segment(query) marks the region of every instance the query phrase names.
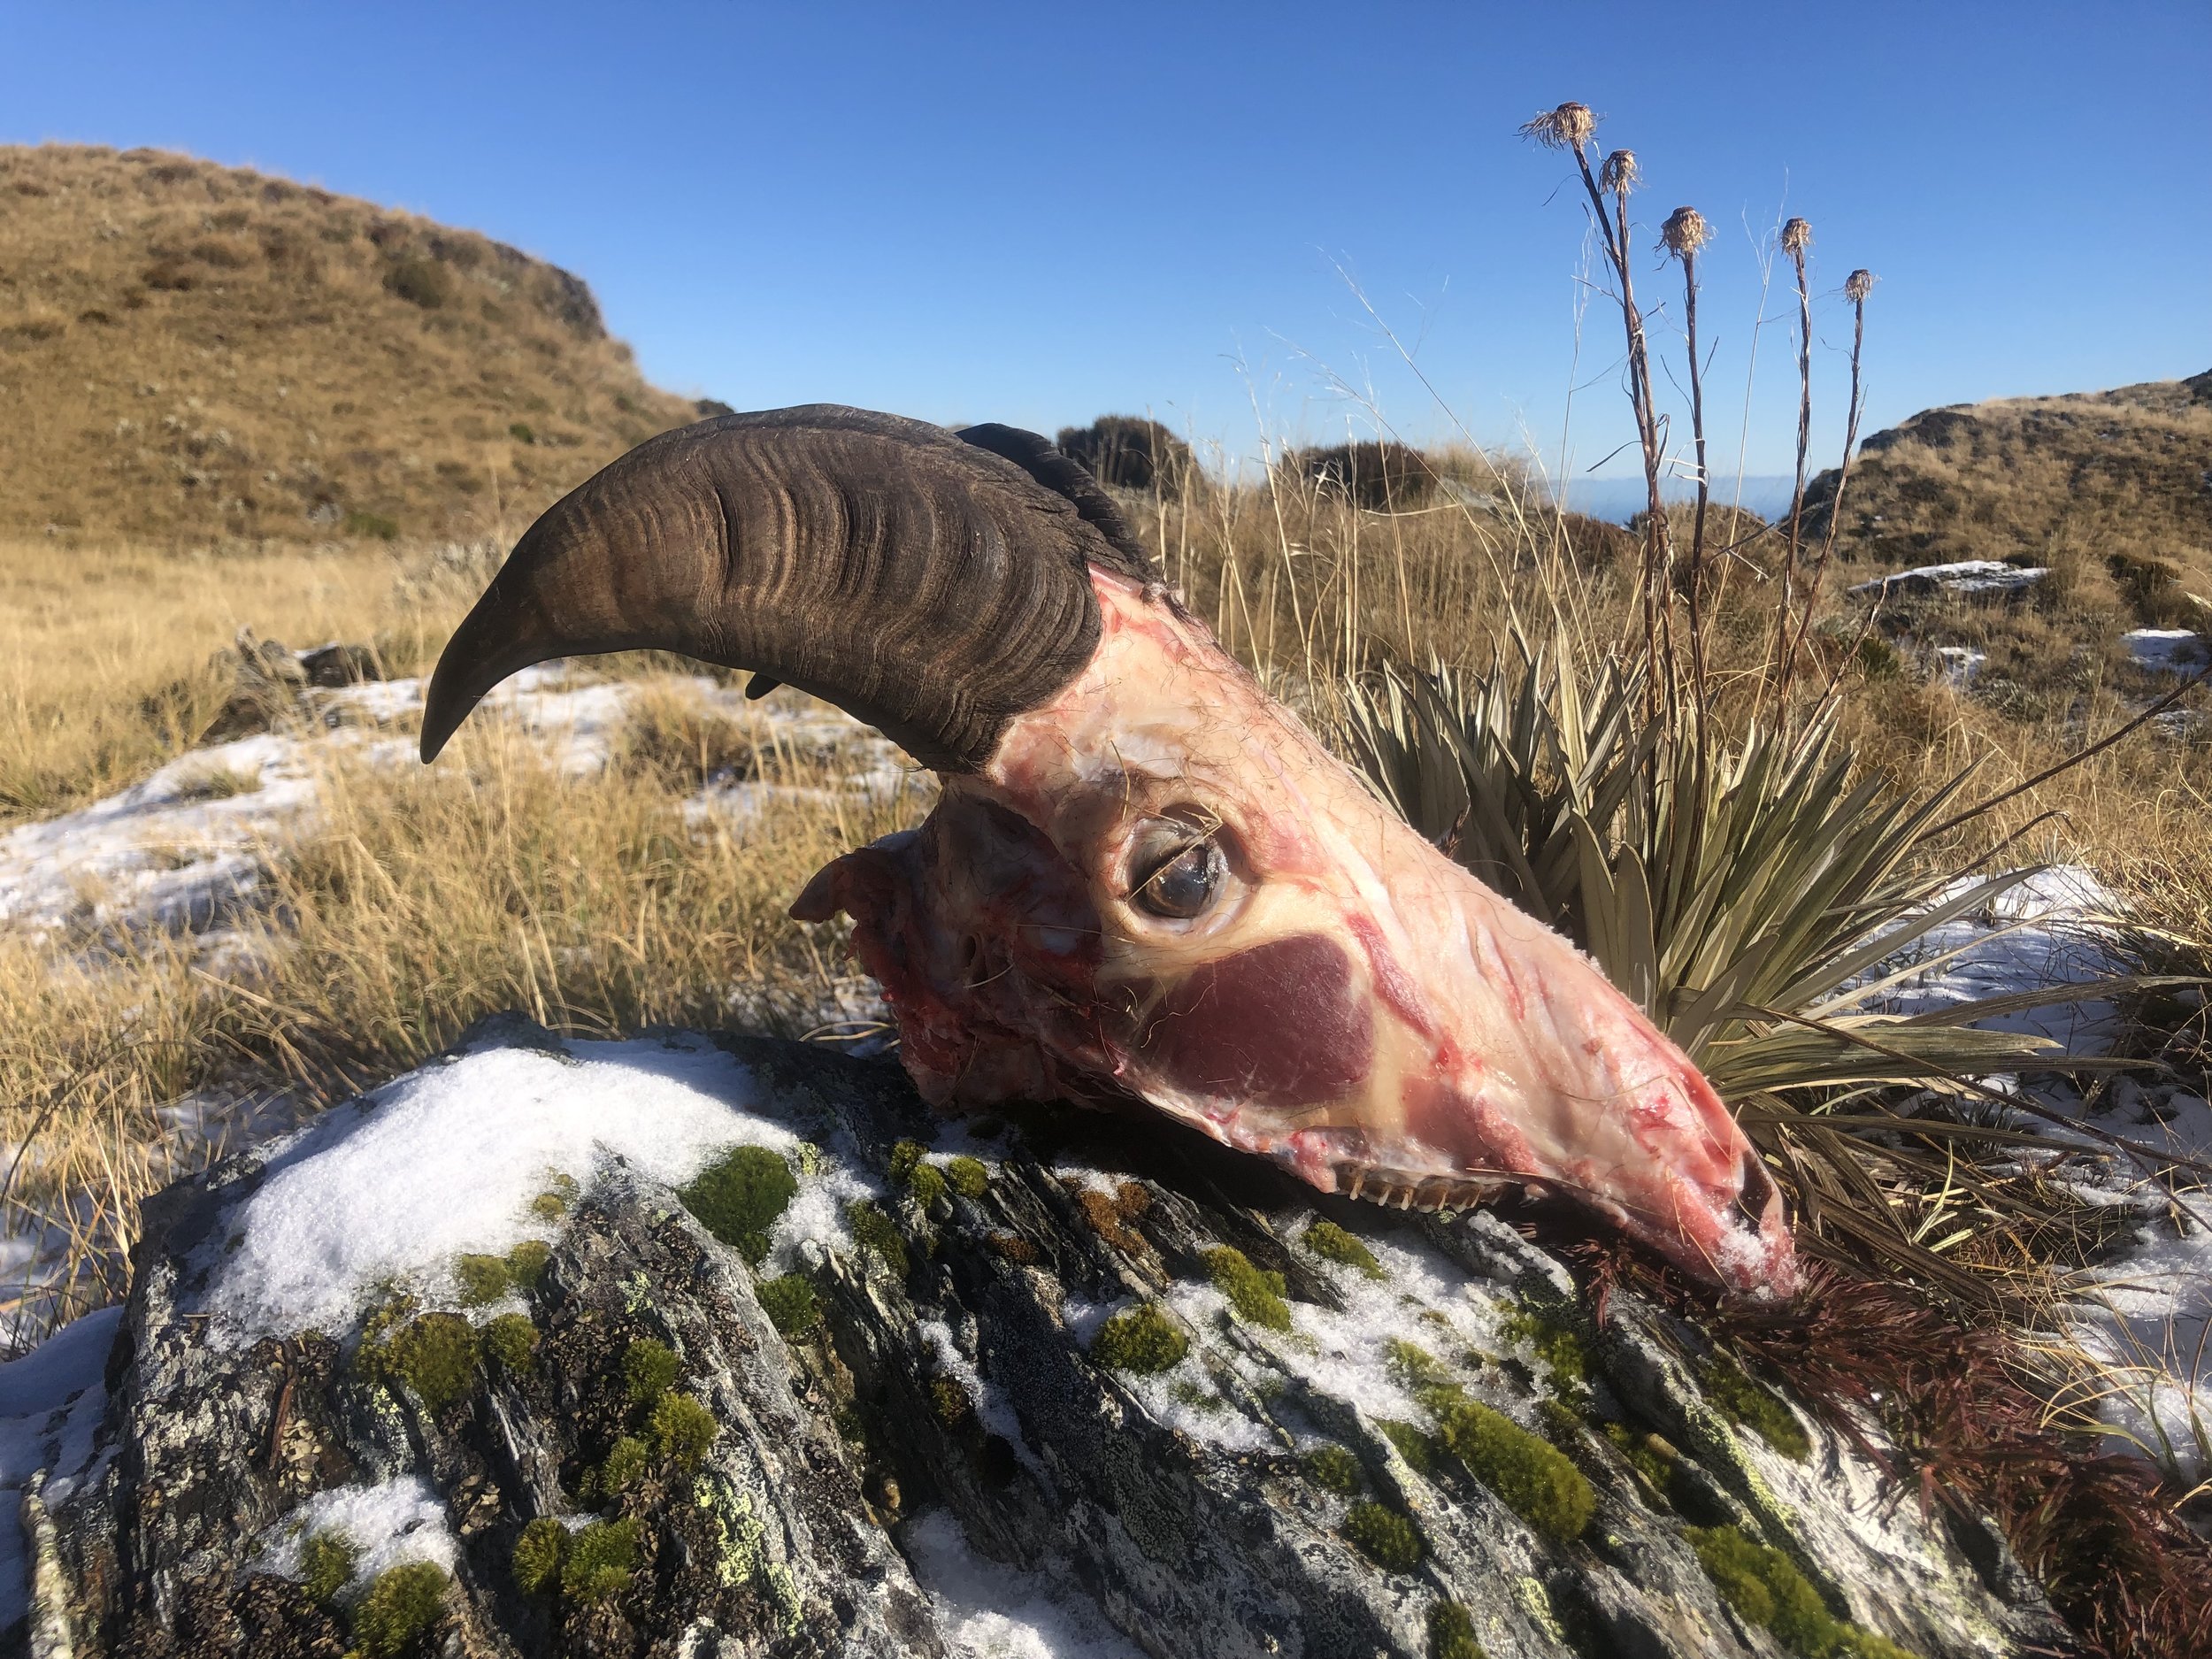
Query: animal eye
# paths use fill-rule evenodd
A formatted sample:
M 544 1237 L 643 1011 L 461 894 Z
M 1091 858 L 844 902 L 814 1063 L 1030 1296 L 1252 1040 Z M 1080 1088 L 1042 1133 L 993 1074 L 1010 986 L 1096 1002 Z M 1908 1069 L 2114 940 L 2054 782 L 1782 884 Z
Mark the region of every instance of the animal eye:
M 1225 869 L 1222 851 L 1213 838 L 1191 825 L 1172 825 L 1177 838 L 1164 847 L 1156 842 L 1148 862 L 1141 852 L 1132 902 L 1152 915 L 1171 919 L 1190 919 L 1201 914 L 1211 904 L 1221 888 Z

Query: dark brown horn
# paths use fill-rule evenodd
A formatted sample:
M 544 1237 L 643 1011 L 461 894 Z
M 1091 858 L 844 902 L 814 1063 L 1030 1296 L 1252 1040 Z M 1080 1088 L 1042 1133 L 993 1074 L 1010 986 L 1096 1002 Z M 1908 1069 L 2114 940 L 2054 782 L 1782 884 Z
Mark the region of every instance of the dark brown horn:
M 667 649 L 789 684 L 845 708 L 937 771 L 972 771 L 987 760 L 1009 719 L 1050 699 L 1089 661 L 1101 627 L 1087 563 L 1149 580 L 1149 562 L 1104 499 L 1079 501 L 1036 453 L 1018 463 L 930 424 L 830 404 L 724 417 L 654 437 L 595 475 L 534 523 L 444 649 L 428 690 L 421 736 L 423 758 L 433 759 L 474 704 L 508 674 L 550 657 L 641 649 Z

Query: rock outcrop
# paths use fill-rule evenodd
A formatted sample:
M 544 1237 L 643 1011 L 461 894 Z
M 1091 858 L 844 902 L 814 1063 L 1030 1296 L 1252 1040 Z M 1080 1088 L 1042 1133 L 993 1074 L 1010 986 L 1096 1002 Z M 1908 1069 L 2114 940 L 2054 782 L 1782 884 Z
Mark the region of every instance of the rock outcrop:
M 542 1238 L 364 1293 L 349 1329 L 242 1325 L 224 1279 L 255 1254 L 242 1233 L 254 1196 L 353 1130 L 330 1122 L 233 1158 L 150 1205 L 96 1432 L 58 1455 L 41 1501 L 53 1539 L 30 1557 L 30 1607 L 65 1606 L 74 1653 L 167 1659 L 322 1655 L 930 1655 L 974 1652 L 976 1609 L 945 1583 L 945 1551 L 1064 1610 L 1065 1652 L 1186 1656 L 1892 1654 L 1964 1659 L 2064 1639 L 1998 1544 L 1960 1537 L 1765 1383 L 1717 1358 L 1696 1328 L 1617 1291 L 1598 1319 L 1563 1264 L 1490 1212 L 1425 1218 L 1324 1199 L 1159 1123 L 1040 1109 L 1002 1124 L 935 1125 L 891 1062 L 754 1038 L 657 1040 L 695 1067 L 710 1042 L 729 1056 L 734 1112 L 764 1115 L 799 1138 L 783 1152 L 747 1146 L 673 1185 L 614 1155 L 581 1184 L 551 1173 L 534 1207 Z M 475 1036 L 449 1069 L 531 1048 L 594 1090 L 649 1041 L 586 1063 L 513 1019 Z M 52 1654 L 54 1620 L 11 1637 Z

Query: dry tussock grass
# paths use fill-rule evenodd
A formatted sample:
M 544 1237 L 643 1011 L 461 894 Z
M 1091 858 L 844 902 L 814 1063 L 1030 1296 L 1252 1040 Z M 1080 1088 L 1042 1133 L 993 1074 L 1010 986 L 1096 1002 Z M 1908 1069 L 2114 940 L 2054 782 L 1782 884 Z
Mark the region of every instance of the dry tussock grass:
M 541 507 L 644 436 L 696 418 L 695 405 L 648 386 L 580 280 L 489 239 L 258 173 L 158 152 L 52 145 L 0 148 L 0 530 L 46 534 L 94 549 L 124 539 L 170 546 L 476 535 L 526 523 Z

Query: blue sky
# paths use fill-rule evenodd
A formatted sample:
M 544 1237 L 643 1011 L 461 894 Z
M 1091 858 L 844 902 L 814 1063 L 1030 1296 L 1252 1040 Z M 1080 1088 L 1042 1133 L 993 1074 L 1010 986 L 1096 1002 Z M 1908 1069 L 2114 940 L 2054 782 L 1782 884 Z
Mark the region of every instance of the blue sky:
M 281 173 L 485 231 L 585 275 L 654 380 L 750 408 L 820 400 L 1050 428 L 1109 411 L 1141 411 L 1244 452 L 1260 431 L 1309 439 L 1365 422 L 1332 382 L 1367 388 L 1402 434 L 1537 442 L 1555 465 L 1565 425 L 1579 471 L 1626 438 L 1617 315 L 1575 316 L 1585 221 L 1565 160 L 1516 139 L 1521 120 L 1570 96 L 1601 112 L 1601 142 L 1633 147 L 1644 165 L 1640 293 L 1672 287 L 1648 249 L 1670 209 L 1693 203 L 1718 227 L 1700 319 L 1717 347 L 1709 391 L 1717 472 L 1732 471 L 1760 298 L 1755 242 L 1787 211 L 1816 227 L 1817 461 L 1839 442 L 1847 316 L 1837 290 L 1855 265 L 1882 277 L 1870 308 L 1869 430 L 1931 404 L 2171 378 L 2212 367 L 2212 240 L 2202 159 L 2212 147 L 2212 5 L 2191 4 L 1708 5 L 71 5 L 0 0 L 0 140 L 165 146 Z M 1786 471 L 1794 417 L 1788 341 L 1778 319 L 1759 334 L 1746 470 Z M 1341 273 L 1349 273 L 1414 354 L 1449 416 L 1380 336 Z M 1654 327 L 1679 373 L 1680 342 L 1663 318 Z

